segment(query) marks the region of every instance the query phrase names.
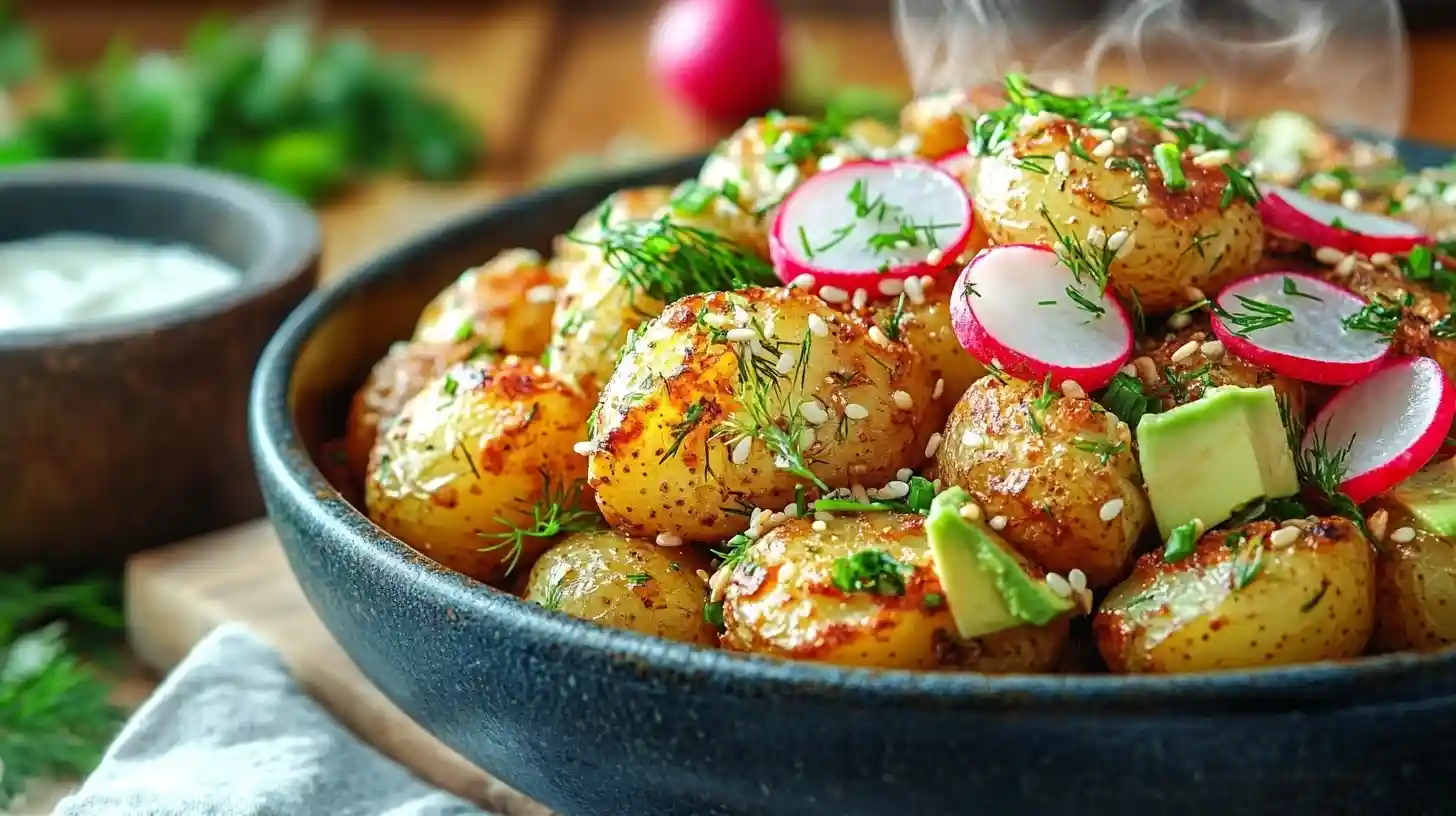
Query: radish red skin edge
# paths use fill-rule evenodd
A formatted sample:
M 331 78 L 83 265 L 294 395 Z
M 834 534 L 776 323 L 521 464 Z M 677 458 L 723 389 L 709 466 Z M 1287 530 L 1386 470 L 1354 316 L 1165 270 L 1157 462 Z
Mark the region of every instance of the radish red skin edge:
M 1429 463 L 1440 450 L 1456 416 L 1456 390 L 1438 363 L 1426 357 L 1407 357 L 1390 363 L 1368 381 L 1348 387 L 1335 395 L 1309 426 L 1301 443 L 1301 449 L 1308 451 L 1319 434 L 1324 434 L 1324 443 L 1330 450 L 1337 450 L 1352 440 L 1350 434 L 1336 434 L 1333 428 L 1343 402 L 1350 399 L 1358 389 L 1376 389 L 1369 396 L 1390 403 L 1398 402 L 1403 395 L 1390 393 L 1379 381 L 1382 375 L 1404 368 L 1418 367 L 1415 375 L 1426 379 L 1437 391 L 1434 404 L 1420 420 L 1426 423 L 1413 439 L 1406 442 L 1403 449 L 1383 460 L 1371 462 L 1351 461 L 1351 470 L 1362 467 L 1361 471 L 1347 476 L 1339 488 L 1357 504 L 1361 504 L 1393 487 Z M 1382 426 L 1366 432 L 1383 437 Z M 1352 446 L 1352 459 L 1363 452 Z M 1353 433 L 1357 444 L 1360 431 Z
M 814 278 L 814 291 L 830 285 L 850 293 L 857 289 L 866 289 L 873 295 L 878 294 L 878 282 L 887 278 L 902 280 L 914 276 L 933 276 L 953 263 L 971 241 L 975 226 L 972 203 L 960 180 L 943 169 L 921 160 L 866 160 L 850 162 L 812 176 L 793 190 L 779 207 L 770 233 L 769 250 L 776 274 L 787 285 L 804 275 Z M 834 268 L 818 265 L 812 255 L 807 257 L 802 245 L 805 239 L 790 224 L 800 217 L 799 207 L 828 208 L 847 204 L 845 195 L 829 194 L 826 190 L 844 187 L 846 179 L 881 174 L 891 180 L 896 172 L 925 174 L 943 184 L 948 200 L 954 200 L 955 212 L 935 215 L 937 220 L 953 220 L 958 225 L 952 239 L 939 244 L 940 259 L 935 262 L 917 260 L 885 267 L 867 262 L 862 268 Z M 833 239 L 825 235 L 814 235 L 811 242 L 822 246 Z M 867 185 L 872 199 L 879 194 L 872 179 Z M 903 203 L 888 196 L 885 201 L 898 207 Z M 884 231 L 898 225 L 892 221 L 884 221 Z
M 1045 253 L 1046 260 L 1065 272 L 1068 284 L 1074 280 L 1071 271 L 1062 266 L 1054 250 L 1044 245 L 1032 244 L 1002 244 L 982 250 L 967 265 L 954 285 L 951 296 L 952 326 L 962 346 L 981 362 L 998 366 L 1009 375 L 1029 381 L 1039 381 L 1049 375 L 1057 386 L 1069 379 L 1089 392 L 1105 386 L 1132 355 L 1134 339 L 1130 317 L 1120 301 L 1109 293 L 1104 294 L 1100 303 L 1107 311 L 1098 319 L 1112 321 L 1121 331 L 1121 350 L 1102 362 L 1071 366 L 1039 358 L 999 340 L 976 315 L 976 302 L 981 296 L 968 293 L 967 285 L 975 280 L 979 268 L 998 253 L 1019 249 Z M 1029 295 L 1026 310 L 1029 317 L 1036 313 L 1035 295 Z M 1050 328 L 1058 325 L 1054 318 L 1043 323 Z
M 1344 252 L 1359 252 L 1368 256 L 1376 253 L 1399 254 L 1407 253 L 1416 246 L 1431 243 L 1431 238 L 1417 227 L 1395 219 L 1350 209 L 1314 199 L 1296 191 L 1278 187 L 1260 187 L 1262 196 L 1258 209 L 1263 221 L 1268 228 L 1315 247 L 1329 246 Z M 1335 214 L 1344 226 L 1336 226 L 1308 211 L 1326 215 Z M 1387 231 L 1383 234 L 1355 229 L 1361 224 Z

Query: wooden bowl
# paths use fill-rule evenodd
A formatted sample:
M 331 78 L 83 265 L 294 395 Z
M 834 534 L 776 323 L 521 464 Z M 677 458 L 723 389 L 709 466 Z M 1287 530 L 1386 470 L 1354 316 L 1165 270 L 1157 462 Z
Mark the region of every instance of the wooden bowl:
M 242 282 L 212 297 L 156 312 L 68 328 L 0 332 L 0 551 L 0 566 L 36 561 L 67 568 L 115 561 L 140 548 L 186 537 L 258 516 L 263 509 L 252 473 L 246 437 L 246 396 L 258 356 L 274 330 L 315 285 L 321 237 L 312 213 L 290 199 L 234 177 L 173 166 L 82 162 L 39 165 L 0 173 L 0 243 L 62 231 L 98 233 L 122 238 L 191 245 L 242 270 Z

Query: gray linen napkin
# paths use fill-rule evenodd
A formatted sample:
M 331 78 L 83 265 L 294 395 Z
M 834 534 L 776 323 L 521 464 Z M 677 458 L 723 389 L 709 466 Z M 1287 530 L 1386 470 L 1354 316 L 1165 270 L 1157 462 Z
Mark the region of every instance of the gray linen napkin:
M 364 744 L 335 721 L 298 686 L 276 652 L 243 627 L 225 626 L 213 632 L 180 664 L 130 720 L 83 787 L 58 805 L 57 816 L 262 816 L 266 814 L 349 816 L 486 816 L 486 812 L 461 799 L 431 787 Z

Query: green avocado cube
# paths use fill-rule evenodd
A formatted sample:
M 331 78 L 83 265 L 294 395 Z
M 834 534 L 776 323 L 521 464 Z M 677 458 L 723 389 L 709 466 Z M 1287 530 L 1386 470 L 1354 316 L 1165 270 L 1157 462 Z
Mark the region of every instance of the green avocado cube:
M 1456 537 L 1456 459 L 1447 459 L 1426 466 L 1399 484 L 1391 490 L 1391 498 L 1407 509 L 1417 522 L 1436 535 L 1444 537 Z

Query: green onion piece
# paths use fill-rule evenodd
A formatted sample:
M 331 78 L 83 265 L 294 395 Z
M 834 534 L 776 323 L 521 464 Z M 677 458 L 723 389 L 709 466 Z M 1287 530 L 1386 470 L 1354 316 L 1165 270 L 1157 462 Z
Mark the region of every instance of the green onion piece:
M 1163 176 L 1165 186 L 1171 190 L 1178 190 L 1186 188 L 1188 183 L 1181 166 L 1181 150 L 1176 144 L 1164 142 L 1155 146 L 1153 150 L 1154 160 Z
M 674 210 L 684 215 L 696 215 L 702 213 L 721 192 L 694 180 L 688 180 L 679 185 L 673 192 L 670 203 Z
M 832 499 L 819 499 L 814 502 L 814 507 L 816 511 L 839 512 L 887 512 L 896 509 L 891 505 L 877 502 L 863 503 L 850 500 Z
M 1164 560 L 1168 563 L 1175 563 L 1192 554 L 1196 548 L 1197 538 L 1197 519 L 1176 527 L 1172 530 L 1164 550 Z
M 1157 400 L 1147 395 L 1141 380 L 1134 376 L 1119 372 L 1113 378 L 1099 400 L 1103 406 L 1134 429 L 1143 415 L 1147 413 L 1156 413 L 1160 406 Z
M 935 489 L 933 483 L 920 476 L 912 476 L 909 482 L 910 489 L 905 502 L 911 510 L 918 513 L 928 513 L 932 502 L 935 496 Z
M 705 621 L 711 624 L 717 629 L 721 631 L 724 627 L 723 616 L 723 603 L 720 601 L 707 603 L 704 607 L 703 614 Z

